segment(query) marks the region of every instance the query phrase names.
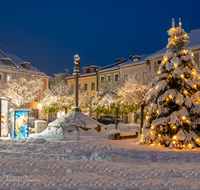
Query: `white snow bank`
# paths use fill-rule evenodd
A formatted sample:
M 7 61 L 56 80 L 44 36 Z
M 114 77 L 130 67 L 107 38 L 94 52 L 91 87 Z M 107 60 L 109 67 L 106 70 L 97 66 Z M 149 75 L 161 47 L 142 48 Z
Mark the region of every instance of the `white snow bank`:
M 30 137 L 35 138 L 40 138 L 47 139 L 45 138 L 56 139 L 63 139 L 63 129 L 58 127 L 50 127 L 48 128 L 44 131 L 40 133 L 36 134 L 32 134 L 28 136 Z M 110 133 L 104 128 L 106 127 L 102 127 L 100 132 L 98 132 L 94 129 L 90 129 L 92 130 L 85 131 L 80 128 L 79 129 L 79 136 L 90 136 L 97 137 L 95 136 L 104 137 L 102 136 L 106 137 Z M 67 134 L 70 136 L 77 136 L 77 132 L 75 131 L 73 131 Z
M 62 139 L 63 137 L 63 130 L 62 128 L 50 127 L 52 128 L 48 128 L 42 132 L 37 134 L 33 134 L 29 135 L 29 137 L 38 138 L 57 138 Z
M 103 126 L 103 124 L 102 124 L 90 117 L 80 112 L 74 111 L 71 112 L 65 115 L 60 118 L 59 118 L 48 124 L 48 126 L 59 126 L 57 127 L 61 126 L 62 123 L 74 123 L 78 126 L 84 127 L 92 129 L 96 128 L 98 125 L 101 126 Z
M 121 130 L 121 132 L 124 131 L 124 132 L 127 131 L 127 132 L 131 130 L 129 129 L 134 129 L 138 131 L 140 131 L 140 124 L 132 124 L 134 123 L 125 124 L 120 122 L 117 127 L 117 129 Z M 105 126 L 107 130 L 108 131 L 112 131 L 110 130 L 115 129 L 115 124 L 108 124 L 110 125 L 105 125 Z

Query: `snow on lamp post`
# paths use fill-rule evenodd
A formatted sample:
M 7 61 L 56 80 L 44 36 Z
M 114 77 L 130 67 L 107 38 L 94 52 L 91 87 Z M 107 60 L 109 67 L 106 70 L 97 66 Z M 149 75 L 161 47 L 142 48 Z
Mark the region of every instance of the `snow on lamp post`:
M 77 54 L 75 55 L 74 56 L 74 64 L 75 64 L 73 76 L 74 76 L 74 85 L 75 83 L 74 88 L 74 104 L 73 111 L 79 111 L 78 100 L 78 78 L 80 74 L 79 73 L 80 62 L 80 58 L 78 54 Z

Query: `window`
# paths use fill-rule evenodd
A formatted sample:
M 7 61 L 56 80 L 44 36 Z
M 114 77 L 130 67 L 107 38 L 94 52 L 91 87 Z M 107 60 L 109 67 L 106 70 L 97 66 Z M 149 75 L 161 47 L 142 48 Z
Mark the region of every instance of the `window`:
M 200 69 L 199 64 L 200 64 L 199 59 L 200 61 L 199 57 L 199 53 L 195 53 L 197 54 L 194 54 L 194 60 L 193 58 L 194 61 L 198 66 Z
M 28 63 L 23 63 L 19 65 L 23 66 L 22 67 L 28 70 L 30 70 L 30 64 Z
M 2 79 L 2 75 L 0 75 L 0 81 Z
M 133 61 L 134 62 L 138 61 L 138 58 L 134 58 Z
M 95 83 L 91 83 L 91 90 L 95 90 Z
M 147 71 L 143 71 L 143 77 L 147 77 L 147 73 L 148 75 Z
M 87 91 L 87 84 L 84 84 L 84 90 Z
M 115 81 L 119 81 L 119 74 L 114 74 L 114 77 Z
M 91 67 L 90 72 L 94 72 L 94 68 L 92 68 Z
M 35 99 L 34 97 L 34 102 L 39 102 L 39 95 L 36 95 Z
M 11 75 L 8 74 L 7 77 L 7 81 L 11 81 Z
M 127 80 L 128 76 L 128 74 L 125 74 L 124 76 L 124 80 Z
M 159 60 L 158 63 L 159 66 L 161 64 L 161 60 Z
M 30 65 L 29 64 L 25 64 L 25 69 L 31 70 L 30 69 Z
M 111 82 L 112 78 L 111 80 L 111 74 L 107 75 L 107 81 L 110 82 Z
M 1 59 L 2 62 L 6 65 L 11 65 L 11 61 L 8 59 Z
M 84 75 L 87 71 L 85 68 L 83 71 L 83 73 Z
M 100 79 L 100 83 L 103 84 L 104 82 L 104 76 L 101 76 Z
M 138 78 L 138 74 L 137 73 L 133 73 L 133 76 L 136 80 Z

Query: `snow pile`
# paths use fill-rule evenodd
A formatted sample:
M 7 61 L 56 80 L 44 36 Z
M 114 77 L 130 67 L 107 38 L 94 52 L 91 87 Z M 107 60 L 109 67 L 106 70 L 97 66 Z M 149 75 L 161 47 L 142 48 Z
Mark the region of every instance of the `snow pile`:
M 85 131 L 81 129 L 79 129 L 80 135 L 81 136 L 105 136 L 106 134 L 106 137 L 108 133 L 103 127 L 103 130 L 102 128 L 100 132 L 98 132 L 94 129 L 93 129 L 86 131 Z
M 29 137 L 36 138 L 42 138 L 47 139 L 45 138 L 56 139 L 62 139 L 63 137 L 63 129 L 58 127 L 48 127 L 47 129 L 42 132 L 37 134 L 33 134 L 29 135 Z M 79 129 L 79 136 L 85 136 L 90 137 L 88 136 L 95 137 L 103 137 L 107 138 L 107 135 L 110 133 L 104 128 L 106 127 L 102 127 L 100 132 L 98 132 L 94 129 L 90 129 L 92 130 L 85 131 L 80 128 Z M 73 131 L 71 132 L 67 132 L 66 131 L 65 136 L 77 136 L 77 131 Z
M 62 123 L 74 123 L 78 126 L 85 127 L 89 129 L 93 129 L 97 127 L 99 124 L 99 126 L 103 126 L 103 124 L 102 124 L 90 117 L 80 112 L 74 111 L 71 112 L 63 116 L 48 124 L 48 126 L 53 126 L 60 127 Z
M 132 129 L 136 129 L 134 130 L 140 131 L 140 127 L 139 124 L 135 124 L 131 123 L 129 124 L 125 124 L 120 122 L 117 127 L 117 129 L 121 130 L 122 131 L 127 132 L 131 130 Z M 112 129 L 115 129 L 115 124 L 108 124 L 110 125 L 105 125 L 106 130 L 110 132 Z
M 47 129 L 42 132 L 37 134 L 33 134 L 29 135 L 29 137 L 38 138 L 57 138 L 62 139 L 63 137 L 63 130 L 60 126 L 60 128 L 54 127 L 49 127 L 51 128 L 48 127 Z

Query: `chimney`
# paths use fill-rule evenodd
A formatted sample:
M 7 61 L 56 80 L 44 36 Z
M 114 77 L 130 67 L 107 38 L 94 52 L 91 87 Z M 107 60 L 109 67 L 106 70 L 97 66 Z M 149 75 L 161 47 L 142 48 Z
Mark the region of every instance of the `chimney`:
M 116 58 L 115 61 L 116 63 L 122 60 L 123 60 L 123 58 L 119 59 L 120 58 Z
M 65 69 L 65 72 L 68 76 L 69 74 L 69 69 Z

